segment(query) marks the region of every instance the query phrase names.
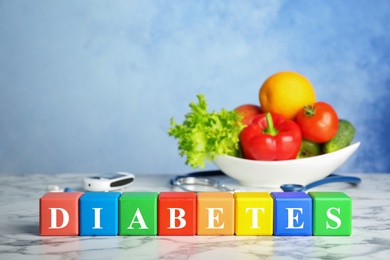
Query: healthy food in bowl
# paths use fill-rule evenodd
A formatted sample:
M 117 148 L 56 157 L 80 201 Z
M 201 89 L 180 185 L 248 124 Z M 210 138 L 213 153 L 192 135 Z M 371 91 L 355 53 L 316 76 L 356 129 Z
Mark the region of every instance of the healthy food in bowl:
M 186 114 L 184 122 L 178 125 L 172 117 L 168 134 L 178 140 L 179 155 L 186 157 L 186 164 L 194 168 L 204 168 L 206 162 L 211 161 L 225 173 L 238 180 L 244 185 L 253 186 L 274 186 L 290 182 L 304 184 L 323 178 L 330 174 L 349 158 L 361 143 L 351 144 L 354 138 L 355 132 L 354 126 L 348 121 L 339 117 L 335 109 L 328 103 L 316 100 L 314 88 L 305 77 L 295 72 L 279 72 L 268 78 L 262 85 L 258 93 L 259 99 L 259 104 L 243 104 L 232 110 L 223 109 L 218 112 L 207 112 L 207 103 L 204 95 L 197 95 L 198 103 L 190 102 L 191 111 Z
M 308 158 L 294 160 L 274 161 L 269 161 L 249 160 L 231 156 L 216 156 L 213 162 L 219 169 L 227 175 L 239 181 L 241 185 L 253 187 L 279 187 L 284 184 L 299 184 L 306 185 L 314 181 L 324 178 L 330 174 L 345 162 L 360 146 L 359 141 L 344 148 L 334 152 Z

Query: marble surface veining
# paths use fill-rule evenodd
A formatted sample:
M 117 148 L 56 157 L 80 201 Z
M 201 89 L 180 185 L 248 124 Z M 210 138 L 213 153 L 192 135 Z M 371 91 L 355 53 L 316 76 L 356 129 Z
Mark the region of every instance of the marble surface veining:
M 353 225 L 352 235 L 348 237 L 290 236 L 196 236 L 140 236 L 86 237 L 82 236 L 70 237 L 45 237 L 39 236 L 39 198 L 47 192 L 47 186 L 51 184 L 82 191 L 81 179 L 91 174 L 13 175 L 1 174 L 0 179 L 1 186 L 0 195 L 0 259 L 157 259 L 315 259 L 388 259 L 390 252 L 390 174 L 350 174 L 362 178 L 362 183 L 356 187 L 343 183 L 335 183 L 312 189 L 324 191 L 343 191 L 352 198 L 353 206 Z M 129 187 L 126 191 L 172 191 L 169 183 L 170 175 L 138 175 L 133 186 Z M 281 191 L 277 189 L 259 189 L 242 187 L 235 181 L 225 176 L 216 177 L 231 187 L 244 191 Z

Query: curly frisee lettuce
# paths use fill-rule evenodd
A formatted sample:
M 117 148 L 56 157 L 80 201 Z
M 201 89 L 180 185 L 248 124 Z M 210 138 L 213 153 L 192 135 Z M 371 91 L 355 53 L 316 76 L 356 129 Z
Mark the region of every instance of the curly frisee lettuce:
M 171 126 L 167 133 L 178 140 L 178 147 L 180 156 L 187 156 L 186 164 L 194 168 L 204 168 L 206 162 L 214 159 L 216 155 L 228 155 L 241 157 L 241 152 L 239 144 L 239 134 L 244 127 L 241 121 L 242 117 L 235 111 L 230 111 L 223 109 L 219 112 L 208 112 L 206 98 L 201 94 L 197 94 L 198 104 L 191 102 L 190 105 L 191 111 L 185 115 L 185 121 L 181 124 L 177 124 L 172 117 L 170 122 Z

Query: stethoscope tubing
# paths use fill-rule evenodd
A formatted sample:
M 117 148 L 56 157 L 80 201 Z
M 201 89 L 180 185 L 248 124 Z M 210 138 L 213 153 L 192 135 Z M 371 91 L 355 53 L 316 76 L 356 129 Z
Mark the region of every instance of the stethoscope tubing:
M 180 175 L 170 179 L 170 185 L 178 187 L 185 191 L 192 191 L 194 190 L 187 189 L 184 185 L 201 185 L 213 187 L 218 189 L 222 191 L 235 191 L 228 188 L 223 184 L 216 180 L 207 177 L 214 176 L 225 175 L 222 171 L 218 170 L 210 170 L 208 171 L 198 171 L 194 172 L 184 175 Z M 297 184 L 287 184 L 281 185 L 282 190 L 287 192 L 298 191 L 304 191 L 325 184 L 335 182 L 345 182 L 349 183 L 353 185 L 357 185 L 361 182 L 361 178 L 350 176 L 345 176 L 334 174 L 330 174 L 330 175 L 320 180 L 311 183 L 305 186 Z

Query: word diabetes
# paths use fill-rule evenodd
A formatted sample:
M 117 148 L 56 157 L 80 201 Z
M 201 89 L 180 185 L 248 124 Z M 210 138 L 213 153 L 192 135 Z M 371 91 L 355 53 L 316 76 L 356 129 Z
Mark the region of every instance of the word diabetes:
M 286 236 L 351 236 L 352 210 L 352 199 L 343 192 L 237 192 L 233 193 L 227 192 L 122 192 L 49 192 L 40 198 L 40 236 L 114 236 L 118 235 L 125 236 L 139 235 L 146 236 L 191 236 L 195 235 L 204 236 L 232 235 L 259 236 L 265 235 Z

